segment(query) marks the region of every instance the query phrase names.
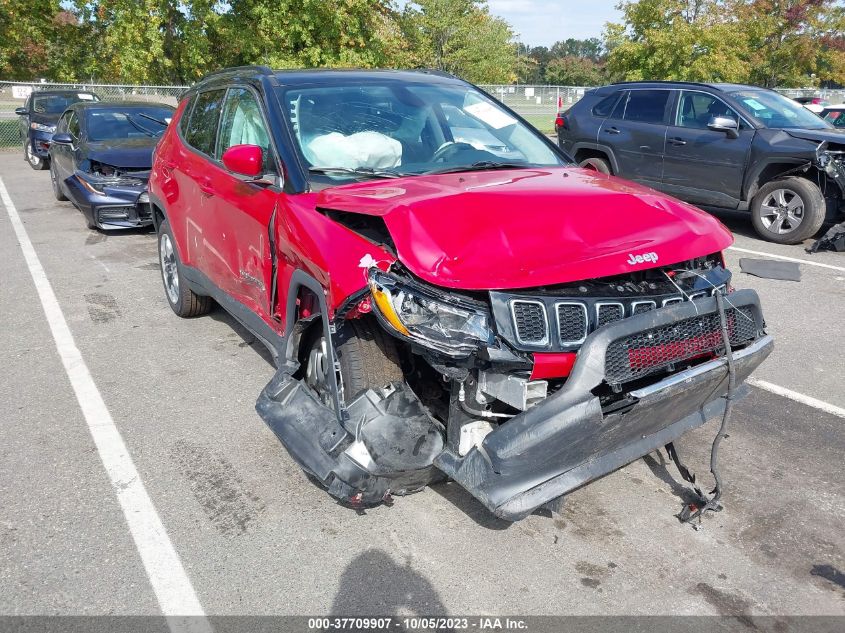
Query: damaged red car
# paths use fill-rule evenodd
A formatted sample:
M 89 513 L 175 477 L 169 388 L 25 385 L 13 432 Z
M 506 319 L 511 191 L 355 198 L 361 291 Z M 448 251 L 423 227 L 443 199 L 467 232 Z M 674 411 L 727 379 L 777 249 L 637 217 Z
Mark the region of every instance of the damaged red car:
M 249 66 L 210 74 L 184 96 L 156 151 L 149 186 L 165 293 L 174 313 L 185 318 L 202 315 L 217 301 L 269 348 L 278 368 L 255 407 L 299 465 L 341 502 L 360 508 L 418 490 L 445 476 L 459 483 L 498 517 L 517 521 L 541 506 L 672 441 L 690 429 L 726 415 L 743 381 L 773 349 L 755 292 L 733 289 L 722 253 L 733 237 L 718 221 L 688 204 L 623 180 L 578 167 L 548 139 L 484 92 L 452 76 L 430 72 L 374 71 L 277 71 Z

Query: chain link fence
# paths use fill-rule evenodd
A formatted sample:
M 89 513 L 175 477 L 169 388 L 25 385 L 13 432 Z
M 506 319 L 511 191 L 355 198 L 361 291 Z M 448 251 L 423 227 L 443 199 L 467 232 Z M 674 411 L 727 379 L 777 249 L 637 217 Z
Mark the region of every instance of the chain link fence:
M 132 85 L 26 83 L 0 81 L 0 150 L 12 150 L 22 147 L 22 132 L 19 118 L 14 112 L 15 108 L 23 106 L 28 95 L 34 90 L 64 89 L 92 91 L 105 101 L 142 100 L 167 103 L 175 106 L 179 97 L 189 86 L 154 86 Z M 559 108 L 566 109 L 579 100 L 590 87 L 509 85 L 483 85 L 482 88 L 514 110 L 543 132 L 552 133 L 555 116 Z M 788 97 L 817 96 L 832 103 L 845 103 L 845 90 L 787 89 L 778 90 Z

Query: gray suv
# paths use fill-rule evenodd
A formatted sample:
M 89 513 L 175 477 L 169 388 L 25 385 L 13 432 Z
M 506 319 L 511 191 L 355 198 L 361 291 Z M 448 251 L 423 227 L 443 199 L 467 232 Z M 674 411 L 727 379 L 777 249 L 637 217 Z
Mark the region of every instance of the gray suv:
M 845 211 L 845 130 L 837 129 L 799 104 L 771 90 L 746 85 L 675 82 L 636 82 L 615 84 L 588 91 L 581 100 L 557 116 L 556 127 L 559 145 L 583 166 L 636 181 L 706 209 L 750 211 L 755 229 L 766 240 L 786 244 L 798 243 L 816 234 L 825 220 L 834 221 Z

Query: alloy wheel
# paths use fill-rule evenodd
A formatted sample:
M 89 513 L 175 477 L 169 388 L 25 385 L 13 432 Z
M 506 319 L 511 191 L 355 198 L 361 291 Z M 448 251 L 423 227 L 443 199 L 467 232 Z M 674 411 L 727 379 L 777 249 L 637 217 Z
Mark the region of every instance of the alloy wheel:
M 29 162 L 31 166 L 36 167 L 39 165 L 41 159 L 33 152 L 31 143 L 27 141 L 25 153 L 27 161 Z
M 804 203 L 801 197 L 793 190 L 781 188 L 771 191 L 762 202 L 760 216 L 761 222 L 766 229 L 777 234 L 786 234 L 796 230 L 804 220 Z
M 334 403 L 329 376 L 332 368 L 325 337 L 321 337 L 314 344 L 310 350 L 306 366 L 305 379 L 306 384 L 315 391 L 327 406 L 334 408 Z M 342 377 L 338 371 L 337 378 L 338 389 L 342 394 Z
M 165 289 L 169 300 L 174 305 L 178 304 L 180 294 L 179 287 L 179 277 L 175 251 L 169 235 L 163 232 L 160 241 L 160 262 Z

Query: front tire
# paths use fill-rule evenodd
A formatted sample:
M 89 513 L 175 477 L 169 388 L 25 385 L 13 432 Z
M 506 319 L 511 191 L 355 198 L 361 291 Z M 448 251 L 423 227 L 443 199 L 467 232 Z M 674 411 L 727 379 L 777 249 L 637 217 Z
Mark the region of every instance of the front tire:
M 56 200 L 61 201 L 67 201 L 68 199 L 62 191 L 58 176 L 54 166 L 51 162 L 50 167 L 50 174 L 51 184 L 54 196 Z
M 25 159 L 32 169 L 37 170 L 43 170 L 48 168 L 49 164 L 49 160 L 43 158 L 37 155 L 33 150 L 31 139 L 26 138 L 25 141 L 24 151 Z
M 792 176 L 770 182 L 761 187 L 752 200 L 751 209 L 753 226 L 759 235 L 768 241 L 781 244 L 798 244 L 811 237 L 819 231 L 825 219 L 826 206 L 824 198 L 819 188 L 812 182 L 804 178 Z
M 183 270 L 176 247 L 176 243 L 168 223 L 165 219 L 159 226 L 158 237 L 159 256 L 162 279 L 167 300 L 174 313 L 183 318 L 189 318 L 204 315 L 211 309 L 211 298 L 207 296 L 200 296 L 193 292 L 183 274 Z

